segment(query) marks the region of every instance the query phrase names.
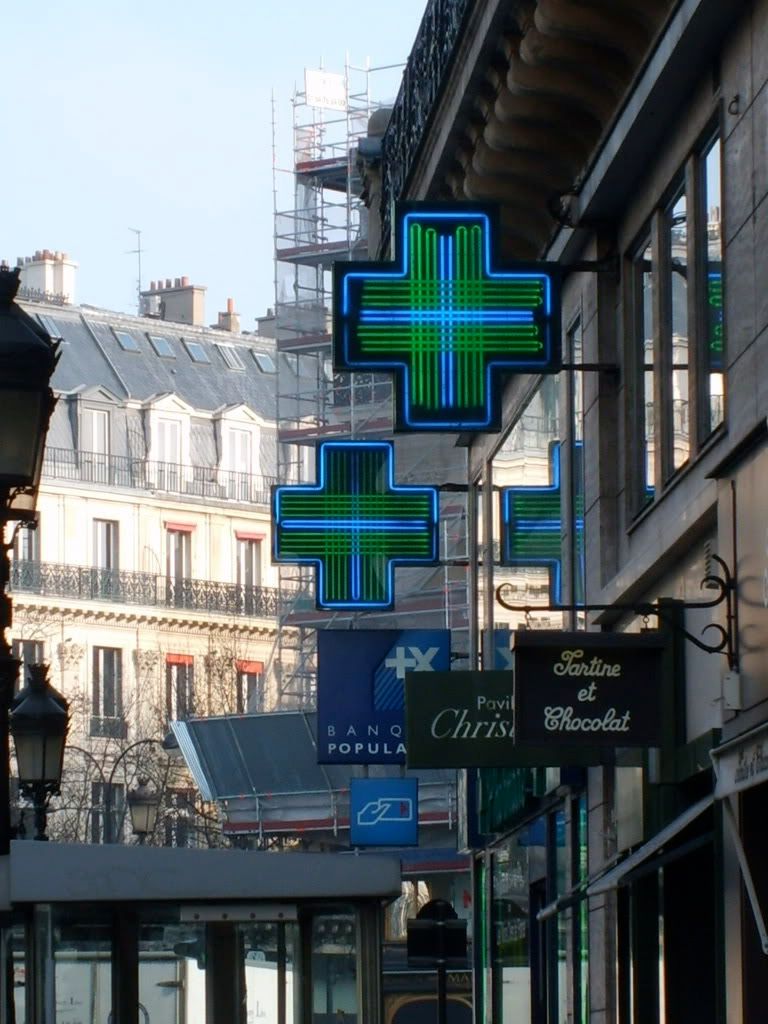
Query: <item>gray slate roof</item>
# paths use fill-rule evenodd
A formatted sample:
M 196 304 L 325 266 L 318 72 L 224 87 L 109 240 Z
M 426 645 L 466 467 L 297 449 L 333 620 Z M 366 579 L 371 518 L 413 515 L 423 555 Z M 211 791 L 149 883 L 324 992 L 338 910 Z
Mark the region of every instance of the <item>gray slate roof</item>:
M 86 385 L 103 384 L 119 399 L 145 400 L 157 394 L 173 392 L 198 410 L 210 411 L 243 403 L 267 420 L 274 421 L 276 405 L 276 375 L 262 372 L 253 357 L 253 351 L 265 354 L 275 360 L 274 341 L 254 335 L 244 335 L 141 317 L 135 317 L 87 307 L 60 307 L 34 303 L 20 303 L 31 316 L 40 316 L 46 330 L 52 326 L 62 338 L 61 356 L 53 380 L 54 389 L 63 394 Z M 229 369 L 215 343 L 235 346 L 243 364 L 243 370 Z M 201 344 L 210 359 L 209 363 L 193 363 L 182 338 Z M 163 358 L 156 353 L 149 339 L 148 334 L 166 338 L 175 354 L 175 358 Z M 116 338 L 114 330 L 123 331 L 136 341 L 139 351 L 125 351 Z

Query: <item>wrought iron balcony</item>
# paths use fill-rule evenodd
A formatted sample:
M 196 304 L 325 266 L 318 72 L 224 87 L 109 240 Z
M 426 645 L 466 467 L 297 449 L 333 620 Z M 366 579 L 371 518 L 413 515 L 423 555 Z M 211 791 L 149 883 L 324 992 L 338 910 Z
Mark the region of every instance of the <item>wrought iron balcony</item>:
M 270 502 L 270 489 L 276 478 L 241 472 L 222 470 L 215 467 L 193 466 L 62 448 L 46 447 L 42 473 L 46 478 L 97 484 L 108 487 L 122 487 L 141 490 L 268 506 Z
M 31 593 L 46 596 L 122 604 L 172 608 L 226 615 L 249 616 L 264 618 L 276 617 L 280 612 L 279 591 L 275 588 L 222 583 L 188 578 L 171 578 L 157 574 L 52 563 L 19 560 L 14 562 L 11 569 L 10 590 L 15 593 Z
M 476 0 L 429 0 L 404 72 L 401 85 L 384 138 L 383 180 L 381 204 L 382 237 L 385 241 L 390 235 L 392 203 L 402 197 L 429 121 L 447 75 L 465 16 Z

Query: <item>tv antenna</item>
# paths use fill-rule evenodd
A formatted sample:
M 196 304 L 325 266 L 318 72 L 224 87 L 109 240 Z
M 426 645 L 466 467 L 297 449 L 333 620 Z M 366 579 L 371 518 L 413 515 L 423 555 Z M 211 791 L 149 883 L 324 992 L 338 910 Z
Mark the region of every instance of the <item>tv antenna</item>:
M 141 299 L 142 277 L 142 254 L 141 237 L 142 233 L 141 229 L 128 228 L 128 230 L 134 233 L 137 237 L 137 249 L 126 251 L 126 254 L 133 254 L 137 255 L 138 272 L 137 283 L 137 311 L 140 316 L 141 312 Z

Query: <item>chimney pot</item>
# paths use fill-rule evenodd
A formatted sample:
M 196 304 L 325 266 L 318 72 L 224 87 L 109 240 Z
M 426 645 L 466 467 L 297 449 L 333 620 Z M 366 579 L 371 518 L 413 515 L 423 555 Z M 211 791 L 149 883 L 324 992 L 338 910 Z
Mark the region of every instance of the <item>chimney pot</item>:
M 170 279 L 165 279 L 165 287 L 167 288 L 171 288 L 172 286 L 172 280 Z
M 180 278 L 175 278 L 174 281 L 174 287 L 176 288 L 180 288 L 182 283 Z
M 181 286 L 184 287 L 188 287 L 189 285 L 189 277 L 184 275 L 181 279 Z
M 36 250 L 34 254 L 34 261 L 38 261 L 42 258 L 42 254 L 41 250 Z
M 227 298 L 227 313 L 231 314 L 234 313 L 234 298 Z

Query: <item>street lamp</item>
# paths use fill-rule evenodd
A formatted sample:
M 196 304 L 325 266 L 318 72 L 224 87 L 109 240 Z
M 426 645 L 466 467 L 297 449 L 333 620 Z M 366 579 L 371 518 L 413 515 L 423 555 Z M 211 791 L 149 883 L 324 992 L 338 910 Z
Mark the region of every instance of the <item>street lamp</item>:
M 28 670 L 28 684 L 12 700 L 10 706 L 10 731 L 15 744 L 20 790 L 33 801 L 36 833 L 35 840 L 45 840 L 46 810 L 50 796 L 60 791 L 64 751 L 69 719 L 68 701 L 48 683 L 48 668 L 44 665 L 29 665 Z
M 128 792 L 127 801 L 134 835 L 138 836 L 139 844 L 143 845 L 147 835 L 154 831 L 159 805 L 159 794 L 150 788 L 147 778 L 139 778 L 137 787 Z
M 8 710 L 18 674 L 19 662 L 14 658 L 5 632 L 12 626 L 12 604 L 7 591 L 10 580 L 10 542 L 6 538 L 6 524 L 12 521 L 33 521 L 46 435 L 55 400 L 49 383 L 58 358 L 58 344 L 27 314 L 14 302 L 19 286 L 19 269 L 0 268 L 0 787 L 0 856 L 9 854 L 11 832 L 10 815 Z
M 144 738 L 129 744 L 115 760 L 108 775 L 99 761 L 91 751 L 73 744 L 67 744 L 67 751 L 78 752 L 87 758 L 99 774 L 103 789 L 103 829 L 101 843 L 110 844 L 115 841 L 113 790 L 114 780 L 118 769 L 128 755 L 140 747 L 150 745 L 158 746 L 165 750 L 165 742 L 151 738 Z M 138 786 L 127 794 L 127 802 L 131 819 L 133 833 L 138 836 L 140 845 L 144 843 L 146 836 L 154 831 L 157 816 L 167 780 L 169 769 L 166 765 L 166 776 L 159 793 L 151 789 L 145 776 L 138 774 Z

